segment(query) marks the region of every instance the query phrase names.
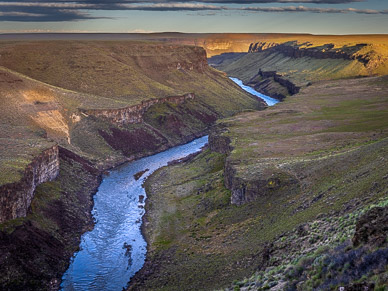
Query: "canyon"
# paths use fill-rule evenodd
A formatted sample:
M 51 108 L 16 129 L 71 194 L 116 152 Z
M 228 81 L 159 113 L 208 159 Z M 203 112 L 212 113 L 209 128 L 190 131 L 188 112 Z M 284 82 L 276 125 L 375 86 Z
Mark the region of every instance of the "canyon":
M 330 247 L 351 239 L 350 229 L 371 205 L 385 207 L 386 173 L 383 158 L 386 152 L 386 104 L 387 78 L 378 76 L 387 74 L 386 36 L 325 36 L 270 34 L 169 34 L 116 36 L 108 41 L 109 35 L 83 35 L 84 41 L 69 40 L 65 42 L 52 39 L 70 36 L 50 36 L 50 40 L 24 39 L 22 35 L 5 37 L 0 43 L 0 83 L 1 113 L 0 153 L 2 177 L 0 181 L 0 254 L 1 288 L 15 290 L 58 289 L 70 258 L 79 246 L 81 234 L 93 228 L 92 215 L 93 195 L 97 190 L 103 172 L 123 163 L 151 155 L 209 134 L 209 149 L 153 173 L 144 184 L 148 196 L 142 230 L 148 243 L 148 252 L 144 267 L 132 280 L 129 288 L 133 290 L 156 290 L 162 286 L 176 290 L 224 288 L 245 288 L 247 284 L 259 284 L 258 271 L 271 284 L 268 273 L 276 268 L 277 284 L 299 284 L 296 278 L 286 282 L 285 265 L 318 249 L 321 244 Z M 260 92 L 283 101 L 269 109 L 264 102 L 245 92 L 227 77 L 235 77 Z M 304 223 L 313 240 L 293 254 L 285 252 L 297 238 L 293 236 Z M 336 218 L 349 222 L 339 240 L 324 239 L 318 233 L 325 227 L 337 227 Z M 307 285 L 311 274 L 303 273 Z
M 263 111 L 248 111 L 218 121 L 209 134 L 209 149 L 188 161 L 157 170 L 147 181 L 145 186 L 149 200 L 146 206 L 145 236 L 149 244 L 148 256 L 143 268 L 132 280 L 128 290 L 187 290 L 198 289 L 211 290 L 223 288 L 227 290 L 306 290 L 310 289 L 327 290 L 342 287 L 346 290 L 361 288 L 383 288 L 386 284 L 386 261 L 387 241 L 381 238 L 388 233 L 374 223 L 365 222 L 378 210 L 383 213 L 386 206 L 387 172 L 384 165 L 387 148 L 387 76 L 359 78 L 370 76 L 364 62 L 356 59 L 286 55 L 279 51 L 267 49 L 262 52 L 227 54 L 210 58 L 209 63 L 264 93 L 254 79 L 281 77 L 298 86 L 298 92 L 288 92 L 280 98 L 284 101 Z M 273 98 L 284 92 L 284 86 L 273 86 Z M 364 243 L 358 244 L 360 232 L 364 226 Z M 280 74 L 279 68 L 295 71 L 289 74 Z M 371 248 L 369 243 L 378 240 L 379 248 Z M 347 67 L 343 76 L 336 74 Z
M 220 117 L 229 116 L 245 108 L 256 109 L 265 108 L 265 104 L 244 92 L 223 74 L 207 67 L 206 52 L 201 48 L 164 44 L 125 42 L 102 43 L 98 42 L 69 42 L 65 46 L 61 43 L 39 41 L 31 43 L 5 41 L 0 43 L 1 56 L 0 95 L 3 103 L 8 105 L 1 107 L 2 115 L 0 145 L 1 169 L 4 174 L 1 179 L 0 243 L 1 247 L 1 288 L 14 290 L 57 289 L 71 257 L 78 248 L 81 234 L 93 227 L 91 212 L 93 204 L 92 196 L 96 191 L 101 179 L 101 174 L 111 167 L 160 152 L 177 145 L 186 143 L 207 133 L 211 125 Z M 129 77 L 110 79 L 106 75 L 119 76 L 118 67 Z M 69 59 L 68 51 L 77 50 L 79 58 Z M 94 74 L 93 79 L 85 80 L 80 76 L 90 72 Z M 63 77 L 70 71 L 79 76 L 74 79 Z M 41 69 L 42 64 L 52 63 L 47 72 Z M 56 52 L 59 46 L 64 54 L 59 56 Z M 45 53 L 37 54 L 43 47 Z M 65 62 L 65 66 L 54 62 Z M 23 243 L 27 236 L 28 245 Z M 94 50 L 97 55 L 89 54 Z

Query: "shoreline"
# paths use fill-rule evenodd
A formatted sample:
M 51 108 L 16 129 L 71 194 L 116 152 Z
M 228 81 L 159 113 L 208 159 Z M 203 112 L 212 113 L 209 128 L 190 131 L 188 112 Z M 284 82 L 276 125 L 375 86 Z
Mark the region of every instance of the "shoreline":
M 133 277 L 131 277 L 126 287 L 126 290 L 133 290 L 134 287 L 132 283 L 138 284 L 142 282 L 148 273 L 152 272 L 152 266 L 155 266 L 155 261 L 151 261 L 149 256 L 150 250 L 150 243 L 149 239 L 147 235 L 147 231 L 146 229 L 150 212 L 149 205 L 146 201 L 151 197 L 149 192 L 147 192 L 147 188 L 144 187 L 146 194 L 147 199 L 145 199 L 145 212 L 142 218 L 142 223 L 140 227 L 141 233 L 147 244 L 147 248 L 146 257 L 143 265 L 141 269 L 135 273 Z M 157 171 L 164 168 L 180 164 L 188 163 L 209 148 L 209 144 L 207 144 L 201 148 L 201 150 L 195 153 L 191 154 L 186 157 L 172 161 L 167 165 L 160 168 L 146 178 L 143 184 L 144 186 L 149 177 Z
M 207 135 L 210 129 L 210 128 L 202 132 L 194 135 L 193 135 L 179 143 L 171 146 L 166 147 L 162 147 L 152 153 L 144 155 L 139 155 L 134 157 L 130 157 L 129 159 L 124 161 L 120 161 L 113 166 L 110 165 L 107 167 L 99 169 L 93 168 L 97 171 L 94 176 L 98 181 L 98 185 L 96 185 L 95 189 L 88 194 L 92 202 L 91 208 L 88 210 L 88 214 L 90 221 L 90 223 L 85 224 L 85 231 L 81 233 L 77 238 L 78 242 L 77 250 L 73 252 L 72 256 L 68 260 L 66 270 L 61 274 L 60 278 L 54 278 L 51 280 L 56 282 L 55 287 L 51 290 L 60 290 L 60 285 L 61 285 L 63 276 L 68 269 L 70 265 L 72 257 L 79 251 L 79 247 L 81 240 L 81 238 L 85 233 L 93 230 L 95 226 L 95 222 L 92 213 L 94 206 L 94 196 L 97 192 L 107 172 L 115 169 L 126 164 L 154 155 L 175 147 L 189 143 L 196 139 L 200 138 Z M 140 229 L 142 235 L 144 239 L 147 243 L 147 254 L 148 252 L 148 241 L 145 235 L 145 231 L 143 230 L 144 222 L 144 218 L 147 212 L 146 210 L 142 218 L 142 223 Z M 185 162 L 188 157 L 192 159 L 193 158 L 204 150 L 204 146 L 199 152 L 192 154 L 187 157 L 180 159 L 172 161 L 172 162 L 177 163 L 177 161 L 182 160 L 181 162 Z M 70 151 L 65 149 L 65 150 L 75 154 Z M 128 282 L 129 283 L 131 279 L 130 277 Z M 134 275 L 135 276 L 141 269 Z M 144 264 L 142 268 L 143 270 Z

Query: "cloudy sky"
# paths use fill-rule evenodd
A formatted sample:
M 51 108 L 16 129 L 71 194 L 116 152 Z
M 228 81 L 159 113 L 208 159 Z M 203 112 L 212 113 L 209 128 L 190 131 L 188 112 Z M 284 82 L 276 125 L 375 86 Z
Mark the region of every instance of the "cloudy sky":
M 4 1 L 0 0 L 0 33 L 15 32 L 154 32 L 169 31 L 192 32 L 273 32 L 329 34 L 380 33 L 388 33 L 388 0 L 201 0 L 197 1 L 157 0 L 43 0 L 34 1 L 24 0 L 12 0 Z

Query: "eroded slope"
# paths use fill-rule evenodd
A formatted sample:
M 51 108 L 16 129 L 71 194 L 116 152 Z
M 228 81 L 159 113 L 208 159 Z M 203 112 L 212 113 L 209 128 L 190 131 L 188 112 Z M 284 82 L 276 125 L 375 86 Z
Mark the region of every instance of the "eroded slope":
M 300 259 L 307 254 L 312 254 L 322 245 L 335 246 L 351 238 L 355 220 L 361 214 L 348 216 L 387 195 L 387 170 L 386 165 L 387 145 L 387 101 L 388 83 L 386 77 L 324 82 L 305 88 L 302 93 L 262 112 L 243 113 L 219 123 L 219 127 L 210 139 L 210 149 L 187 163 L 158 170 L 146 183 L 148 198 L 148 215 L 145 221 L 145 232 L 150 244 L 149 259 L 141 273 L 135 277 L 133 289 L 208 290 L 229 285 L 232 281 L 272 267 L 259 275 L 267 279 L 248 280 L 236 283 L 235 287 L 268 288 L 273 287 L 283 280 L 279 288 L 283 288 L 288 273 L 283 272 L 289 262 Z M 297 226 L 308 223 L 315 226 L 302 233 L 298 235 Z M 284 278 L 279 276 L 274 284 L 271 275 L 280 273 L 281 265 Z M 306 289 L 322 281 L 310 281 L 303 285 Z M 297 272 L 288 283 L 298 282 Z M 358 280 L 363 276 L 352 275 L 349 280 Z M 307 278 L 315 274 L 315 269 L 305 274 Z M 303 246 L 297 247 L 298 242 L 302 242 Z

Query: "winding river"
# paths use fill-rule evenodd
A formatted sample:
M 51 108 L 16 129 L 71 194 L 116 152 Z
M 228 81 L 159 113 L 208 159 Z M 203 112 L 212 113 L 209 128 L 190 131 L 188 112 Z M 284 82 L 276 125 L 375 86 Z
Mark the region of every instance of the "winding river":
M 175 147 L 163 152 L 123 165 L 112 170 L 109 175 L 105 176 L 94 198 L 94 206 L 92 213 L 95 221 L 95 225 L 92 231 L 84 233 L 81 238 L 80 249 L 72 258 L 68 269 L 62 278 L 61 290 L 99 290 L 120 291 L 125 287 L 130 279 L 144 264 L 146 253 L 146 243 L 141 232 L 142 217 L 145 212 L 144 208 L 146 193 L 142 185 L 147 177 L 158 168 L 165 166 L 171 161 L 179 159 L 199 151 L 209 141 L 206 135 L 187 144 Z M 243 85 L 242 81 L 236 78 L 230 78 L 243 89 L 256 96 L 263 99 L 270 106 L 277 104 L 277 100 L 261 94 L 250 87 Z
M 130 278 L 143 266 L 146 254 L 146 243 L 141 233 L 141 219 L 144 213 L 144 202 L 146 194 L 142 185 L 147 176 L 159 168 L 165 166 L 171 161 L 185 157 L 200 150 L 207 143 L 208 139 L 206 135 L 187 144 L 175 147 L 168 150 L 118 167 L 111 171 L 109 175 L 105 176 L 94 198 L 94 206 L 92 213 L 95 220 L 95 225 L 93 230 L 82 235 L 80 249 L 71 260 L 70 266 L 62 278 L 61 290 L 120 290 L 127 285 Z M 142 171 L 147 171 L 139 178 Z
M 272 106 L 279 102 L 279 100 L 269 97 L 256 91 L 256 90 L 249 86 L 244 85 L 242 81 L 240 79 L 232 77 L 229 78 L 243 89 L 249 93 L 260 98 L 266 102 L 268 106 Z

